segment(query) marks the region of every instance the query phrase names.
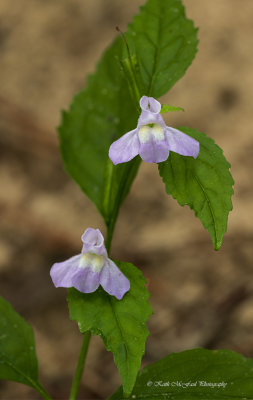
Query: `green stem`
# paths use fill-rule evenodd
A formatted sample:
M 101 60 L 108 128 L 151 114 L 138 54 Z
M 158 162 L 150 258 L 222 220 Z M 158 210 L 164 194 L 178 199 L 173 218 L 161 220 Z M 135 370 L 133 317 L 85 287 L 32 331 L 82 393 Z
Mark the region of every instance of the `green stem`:
M 140 109 L 139 106 L 140 97 L 140 92 L 138 87 L 137 80 L 135 74 L 133 70 L 133 66 L 132 61 L 130 63 L 129 59 L 125 59 L 120 62 L 122 69 L 124 73 L 129 86 L 130 93 L 138 111 L 138 113 Z
M 89 331 L 83 334 L 83 341 L 81 349 L 79 356 L 77 365 L 73 381 L 69 400 L 75 400 L 77 395 L 82 376 L 87 353 L 90 340 L 91 336 L 91 332 Z
M 136 76 L 133 65 L 131 59 L 130 60 L 130 67 L 132 78 L 133 85 L 134 89 L 134 94 L 135 92 L 136 99 L 138 103 L 138 105 L 141 97 L 138 85 Z
M 125 172 L 122 177 L 118 189 L 118 195 L 114 203 L 113 213 L 110 215 L 110 219 L 106 222 L 107 230 L 107 234 L 105 242 L 105 246 L 109 255 L 110 251 L 111 243 L 117 218 L 122 200 L 122 198 L 126 198 L 128 189 L 126 191 L 126 187 L 129 188 L 130 186 L 130 182 L 132 182 L 137 173 L 141 160 L 140 158 L 134 161 L 130 169 Z M 111 200 L 111 189 L 112 173 L 110 176 L 109 182 L 107 185 L 105 193 L 106 193 L 106 199 L 107 211 Z
M 124 33 L 121 31 L 119 27 L 116 27 L 116 29 L 121 35 L 125 43 L 129 60 L 130 64 L 130 68 L 132 72 L 133 76 L 137 91 L 138 99 L 139 101 L 140 97 L 139 90 L 138 88 L 136 76 L 134 67 L 132 61 L 132 57 L 131 55 L 129 46 Z
M 107 227 L 107 234 L 105 242 L 105 246 L 108 254 L 109 256 L 111 245 L 111 243 L 115 226 L 116 220 L 116 218 L 112 218 L 110 223 Z

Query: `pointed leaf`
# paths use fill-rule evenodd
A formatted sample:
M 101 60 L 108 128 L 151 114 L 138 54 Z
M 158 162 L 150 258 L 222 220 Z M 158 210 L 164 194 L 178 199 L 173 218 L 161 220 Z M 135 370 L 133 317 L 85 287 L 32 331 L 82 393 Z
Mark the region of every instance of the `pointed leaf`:
M 161 108 L 161 111 L 159 112 L 163 113 L 175 111 L 184 111 L 184 109 L 180 107 L 169 105 L 166 104 L 166 105 L 163 104 Z
M 12 307 L 7 301 L 0 297 L 0 379 L 13 381 L 25 384 L 34 388 L 47 399 L 49 397 L 39 383 L 38 378 L 38 368 L 33 331 L 31 327 Z
M 129 28 L 129 34 L 127 37 L 130 41 L 132 36 L 142 79 L 142 82 L 144 90 L 143 94 L 157 98 L 164 94 L 182 77 L 194 58 L 197 51 L 197 46 L 198 42 L 197 35 L 197 30 L 194 26 L 192 21 L 186 18 L 184 7 L 181 0 L 149 0 L 141 9 L 140 14 L 135 17 Z
M 109 146 L 119 135 L 131 130 L 136 123 L 138 116 L 138 111 L 131 100 L 126 81 L 121 71 L 119 59 L 122 52 L 121 38 L 118 38 L 106 53 L 98 66 L 96 74 L 89 78 L 86 90 L 79 93 L 74 99 L 69 112 L 64 112 L 61 126 L 59 128 L 61 152 L 66 167 L 71 176 L 75 179 L 82 189 L 96 205 L 107 223 L 108 222 L 127 194 L 138 168 L 139 160 L 135 159 L 129 163 L 114 167 L 108 156 Z M 129 185 L 125 182 L 129 179 Z
M 77 321 L 81 332 L 91 331 L 93 334 L 101 336 L 108 351 L 112 351 L 114 356 L 115 363 L 121 375 L 124 391 L 126 394 L 130 394 L 136 378 L 139 367 L 140 369 L 141 360 L 145 350 L 145 342 L 148 335 L 149 334 L 145 324 L 151 314 L 152 311 L 148 301 L 149 293 L 145 286 L 145 281 L 140 271 L 130 263 L 116 262 L 118 266 L 131 283 L 130 291 L 126 293 L 122 300 L 118 300 L 114 297 L 109 295 L 100 287 L 96 292 L 89 294 L 84 294 L 70 288 L 68 298 L 70 314 L 70 318 Z
M 253 360 L 244 358 L 244 357 L 234 352 L 226 350 L 213 351 L 201 349 L 194 349 L 172 354 L 140 371 L 131 398 L 141 400 L 152 400 L 157 399 L 170 400 L 174 399 L 183 400 L 253 400 Z M 110 399 L 113 400 L 124 400 L 121 387 Z
M 200 151 L 197 159 L 182 156 L 171 151 L 169 157 L 165 162 L 159 164 L 159 172 L 165 184 L 167 193 L 172 195 L 178 202 L 181 206 L 187 205 L 194 210 L 195 214 L 201 221 L 204 227 L 208 230 L 213 242 L 214 247 L 217 251 L 222 243 L 223 236 L 227 229 L 227 224 L 228 214 L 232 209 L 231 197 L 233 193 L 233 180 L 229 171 L 230 165 L 226 160 L 221 149 L 215 144 L 213 140 L 204 134 L 192 129 L 184 127 L 179 129 L 200 142 Z
M 121 37 L 117 38 L 112 45 L 105 53 L 100 62 L 94 75 L 89 77 L 86 88 L 75 97 L 69 111 L 63 113 L 61 125 L 59 129 L 61 153 L 67 170 L 81 188 L 95 204 L 104 218 L 107 225 L 113 225 L 116 219 L 119 208 L 129 191 L 138 169 L 140 162 L 140 157 L 136 158 L 130 162 L 114 166 L 108 158 L 108 152 L 110 144 L 122 135 L 136 127 L 140 110 L 138 103 L 141 95 L 159 96 L 166 93 L 173 84 L 182 76 L 194 57 L 197 45 L 196 32 L 192 22 L 186 18 L 181 0 L 148 0 L 128 28 L 126 35 L 130 49 L 131 57 L 129 61 L 125 44 Z

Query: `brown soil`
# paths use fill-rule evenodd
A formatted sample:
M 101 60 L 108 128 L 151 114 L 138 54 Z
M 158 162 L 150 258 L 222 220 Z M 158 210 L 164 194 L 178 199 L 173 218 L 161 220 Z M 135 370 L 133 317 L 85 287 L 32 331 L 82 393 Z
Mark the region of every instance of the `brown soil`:
M 84 84 L 86 74 L 92 72 L 101 53 L 115 35 L 115 26 L 119 25 L 123 30 L 143 1 L 95 0 L 56 1 L 24 0 L 13 2 L 2 0 L 0 4 L 1 91 L 0 108 L 0 173 L 1 181 L 0 204 L 1 221 L 0 230 L 0 293 L 34 326 L 42 382 L 55 399 L 66 399 L 82 338 L 75 323 L 69 322 L 64 289 L 54 289 L 48 272 L 53 262 L 69 257 L 80 250 L 80 234 L 89 226 L 104 228 L 102 220 L 94 207 L 64 171 L 59 154 L 55 127 L 60 122 L 60 109 L 68 107 L 72 97 Z M 142 269 L 149 282 L 152 306 L 155 312 L 149 321 L 150 336 L 148 340 L 144 364 L 153 362 L 171 352 L 196 347 L 233 349 L 247 356 L 253 356 L 253 267 L 252 183 L 251 171 L 253 167 L 252 106 L 253 77 L 252 70 L 253 0 L 234 0 L 184 0 L 188 14 L 200 28 L 199 34 L 200 42 L 198 56 L 185 76 L 162 101 L 184 107 L 186 113 L 172 115 L 169 122 L 171 126 L 186 125 L 208 133 L 224 150 L 225 155 L 231 164 L 235 182 L 234 209 L 229 218 L 228 232 L 220 252 L 214 252 L 208 235 L 189 209 L 179 207 L 177 203 L 166 195 L 155 166 L 143 164 L 129 196 L 122 208 L 115 234 L 112 250 L 113 257 L 131 262 Z M 80 389 L 80 399 L 104 399 L 115 390 L 121 381 L 114 366 L 111 353 L 106 352 L 100 339 L 94 337 L 88 354 L 85 383 Z M 7 400 L 40 398 L 33 390 L 21 385 L 2 381 L 0 385 L 0 397 Z

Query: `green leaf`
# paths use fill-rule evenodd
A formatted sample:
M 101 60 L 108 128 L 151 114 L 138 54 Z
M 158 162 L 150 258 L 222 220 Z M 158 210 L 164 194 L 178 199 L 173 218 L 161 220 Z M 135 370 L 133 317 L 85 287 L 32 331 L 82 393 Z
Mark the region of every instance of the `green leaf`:
M 179 129 L 200 142 L 200 152 L 196 160 L 191 157 L 185 157 L 170 151 L 169 158 L 164 162 L 159 164 L 159 172 L 165 184 L 167 193 L 172 195 L 178 202 L 181 206 L 187 205 L 194 210 L 195 214 L 201 221 L 204 227 L 208 230 L 213 242 L 215 250 L 219 249 L 222 243 L 223 236 L 227 229 L 227 224 L 228 214 L 232 209 L 231 197 L 233 193 L 233 180 L 229 171 L 230 165 L 226 160 L 221 149 L 215 144 L 213 140 L 204 134 L 192 129 L 183 127 Z
M 61 126 L 59 128 L 61 152 L 67 170 L 96 205 L 103 216 L 107 224 L 117 215 L 118 208 L 127 194 L 138 169 L 139 163 L 137 158 L 130 163 L 114 166 L 108 157 L 109 145 L 121 135 L 132 129 L 137 122 L 138 116 L 138 111 L 131 100 L 126 80 L 122 74 L 119 60 L 122 49 L 121 39 L 119 37 L 106 53 L 98 66 L 96 74 L 88 79 L 87 89 L 76 96 L 68 113 L 64 112 Z
M 140 14 L 135 17 L 129 29 L 127 37 L 131 44 L 133 42 L 142 78 L 142 82 L 144 90 L 143 94 L 158 98 L 164 94 L 182 77 L 194 58 L 197 51 L 197 46 L 198 42 L 197 35 L 197 30 L 194 26 L 192 21 L 186 18 L 184 8 L 181 0 L 149 0 L 141 9 Z
M 74 289 L 69 290 L 68 300 L 71 320 L 76 320 L 81 332 L 91 331 L 93 334 L 101 336 L 107 350 L 113 352 L 115 363 L 121 375 L 124 392 L 129 395 L 133 387 L 145 348 L 145 342 L 148 335 L 149 334 L 145 324 L 152 312 L 151 308 L 148 301 L 149 293 L 145 286 L 145 281 L 140 271 L 130 263 L 116 262 L 118 266 L 124 274 L 130 281 L 131 286 L 129 292 L 125 294 L 122 300 L 118 300 L 114 297 L 109 295 L 100 287 L 96 292 L 89 294 L 84 294 Z
M 103 56 L 94 75 L 89 77 L 86 88 L 75 97 L 69 111 L 63 113 L 61 125 L 59 131 L 61 151 L 65 166 L 69 173 L 87 195 L 95 204 L 104 218 L 106 223 L 112 231 L 120 206 L 127 195 L 136 175 L 140 162 L 140 157 L 136 158 L 130 162 L 114 166 L 108 158 L 108 151 L 111 143 L 127 132 L 136 128 L 140 111 L 139 102 L 141 95 L 158 96 L 165 94 L 169 89 L 184 73 L 193 60 L 197 48 L 196 30 L 191 21 L 186 19 L 181 0 L 148 0 L 127 30 L 126 37 L 129 44 L 131 56 L 129 60 L 125 44 L 121 37 L 117 38 Z
M 160 113 L 164 113 L 174 111 L 184 111 L 184 109 L 183 108 L 170 105 L 162 105 Z
M 226 350 L 213 351 L 201 349 L 195 349 L 178 353 L 174 353 L 140 371 L 131 397 L 133 399 L 138 399 L 153 400 L 157 399 L 170 400 L 174 399 L 183 400 L 243 400 L 253 400 L 253 360 L 244 358 L 244 357 L 234 352 Z M 109 400 L 124 400 L 121 387 Z
M 25 384 L 34 388 L 45 398 L 50 398 L 46 393 L 39 383 L 38 378 L 38 368 L 33 331 L 29 324 L 17 313 L 7 301 L 0 297 L 0 379 L 13 381 Z

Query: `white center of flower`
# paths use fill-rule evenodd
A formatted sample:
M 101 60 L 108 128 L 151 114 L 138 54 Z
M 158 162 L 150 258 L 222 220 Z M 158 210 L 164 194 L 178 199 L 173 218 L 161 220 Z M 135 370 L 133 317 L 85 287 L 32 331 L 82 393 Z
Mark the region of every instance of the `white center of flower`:
M 79 268 L 83 268 L 90 267 L 94 272 L 98 272 L 102 269 L 104 262 L 104 258 L 102 255 L 98 255 L 93 253 L 84 253 L 80 259 Z
M 139 128 L 138 135 L 139 133 L 139 138 L 140 142 L 144 144 L 148 142 L 149 142 L 153 137 L 155 141 L 161 141 L 165 139 L 165 138 L 162 126 L 154 123 L 155 124 L 143 125 L 143 126 Z

